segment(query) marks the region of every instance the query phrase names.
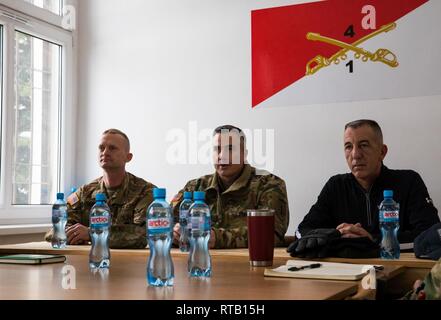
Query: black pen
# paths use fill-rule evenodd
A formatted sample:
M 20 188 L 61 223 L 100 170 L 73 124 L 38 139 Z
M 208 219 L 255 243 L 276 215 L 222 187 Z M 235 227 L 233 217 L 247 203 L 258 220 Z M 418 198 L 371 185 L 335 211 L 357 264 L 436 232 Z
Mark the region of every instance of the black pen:
M 322 266 L 322 264 L 318 263 L 314 263 L 312 264 L 299 267 L 295 266 L 288 268 L 289 271 L 298 271 L 306 269 L 313 269 L 318 268 Z

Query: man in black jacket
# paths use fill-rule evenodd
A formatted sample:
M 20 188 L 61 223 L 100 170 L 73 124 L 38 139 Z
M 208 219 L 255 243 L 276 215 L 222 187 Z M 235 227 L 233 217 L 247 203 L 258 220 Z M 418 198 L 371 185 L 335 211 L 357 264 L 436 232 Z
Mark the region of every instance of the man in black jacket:
M 338 175 L 331 177 L 322 190 L 316 202 L 300 224 L 296 233 L 297 238 L 314 238 L 302 244 L 300 250 L 296 244 L 293 248 L 301 251 L 306 247 L 324 243 L 331 238 L 366 238 L 378 243 L 381 239 L 379 227 L 378 205 L 383 201 L 383 190 L 393 190 L 394 200 L 400 204 L 400 227 L 398 233 L 398 239 L 400 243 L 413 242 L 414 238 L 434 224 L 439 223 L 439 217 L 422 179 L 418 173 L 410 170 L 392 170 L 383 165 L 383 160 L 387 154 L 388 148 L 383 142 L 382 130 L 374 120 L 357 120 L 346 125 L 344 135 L 344 148 L 346 160 L 351 173 Z M 292 245 L 288 250 L 293 251 Z

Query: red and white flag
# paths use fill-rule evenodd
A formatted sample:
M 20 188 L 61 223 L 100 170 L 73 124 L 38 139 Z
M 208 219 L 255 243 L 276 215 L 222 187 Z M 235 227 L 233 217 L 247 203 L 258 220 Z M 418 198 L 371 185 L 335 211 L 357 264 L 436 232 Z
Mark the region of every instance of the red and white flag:
M 435 95 L 441 94 L 441 0 L 328 0 L 287 6 L 255 10 L 251 13 L 252 35 L 252 107 L 263 107 L 319 104 L 352 101 Z

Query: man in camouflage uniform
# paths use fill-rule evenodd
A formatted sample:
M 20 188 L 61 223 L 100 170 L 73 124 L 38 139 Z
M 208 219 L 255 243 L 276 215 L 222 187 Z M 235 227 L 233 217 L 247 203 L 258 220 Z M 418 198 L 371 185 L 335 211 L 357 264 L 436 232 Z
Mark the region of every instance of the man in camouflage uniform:
M 245 136 L 241 129 L 228 125 L 215 128 L 213 136 L 214 145 L 213 154 L 213 160 L 215 164 L 215 173 L 188 182 L 183 189 L 172 200 L 173 211 L 176 222 L 179 218 L 179 207 L 183 199 L 183 192 L 188 191 L 206 191 L 206 202 L 211 211 L 212 227 L 210 239 L 210 248 L 236 248 L 247 247 L 248 243 L 247 230 L 247 209 L 256 209 L 267 208 L 275 210 L 275 245 L 284 245 L 284 236 L 287 230 L 289 219 L 288 203 L 285 182 L 277 176 L 268 173 L 260 174 L 253 167 L 246 163 L 247 154 Z M 175 244 L 179 239 L 179 223 L 174 226 L 174 234 Z
M 116 129 L 109 129 L 103 133 L 99 147 L 99 162 L 103 172 L 103 176 L 80 188 L 69 196 L 67 200 L 68 218 L 66 232 L 68 244 L 73 245 L 88 244 L 90 240 L 89 231 L 89 212 L 95 202 L 96 193 L 102 193 L 106 194 L 108 204 L 111 210 L 112 223 L 110 233 L 110 248 L 146 248 L 146 209 L 153 200 L 152 191 L 156 186 L 125 171 L 125 165 L 134 157 L 130 151 L 130 143 L 127 135 Z M 54 230 L 50 230 L 45 237 L 48 242 L 51 238 Z

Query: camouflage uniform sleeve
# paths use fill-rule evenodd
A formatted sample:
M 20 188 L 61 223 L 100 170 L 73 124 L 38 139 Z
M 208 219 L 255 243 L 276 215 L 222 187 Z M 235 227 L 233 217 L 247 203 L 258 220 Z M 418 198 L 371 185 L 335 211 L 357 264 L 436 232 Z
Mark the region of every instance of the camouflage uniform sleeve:
M 80 187 L 77 191 L 71 194 L 67 199 L 67 208 L 68 220 L 66 225 L 67 227 L 79 223 L 81 223 L 82 219 L 82 213 L 83 209 L 81 204 L 81 200 L 84 192 L 83 187 Z
M 405 296 L 400 299 L 403 300 L 441 300 L 441 258 L 426 276 L 423 282 L 424 288 L 419 292 L 414 289 L 408 292 Z M 423 291 L 424 295 L 421 295 Z
M 275 209 L 275 246 L 284 246 L 285 244 L 284 237 L 286 233 L 289 223 L 289 211 L 286 187 L 285 183 L 282 179 L 273 177 L 269 182 L 264 190 L 260 196 L 257 207 L 258 209 L 263 208 Z
M 289 214 L 287 196 L 286 187 L 283 180 L 272 175 L 267 182 L 258 187 L 264 190 L 258 195 L 257 204 L 257 209 L 269 208 L 275 210 L 275 246 L 281 246 L 285 245 L 284 237 L 288 227 L 289 219 Z M 215 248 L 218 249 L 223 248 L 227 249 L 238 248 L 244 248 L 248 246 L 248 229 L 246 223 L 228 228 L 213 228 L 215 235 Z
M 424 291 L 425 291 L 427 301 L 428 300 L 441 300 L 441 259 L 440 259 L 431 270 L 431 272 L 426 276 L 424 281 L 425 285 Z
M 77 223 L 81 223 L 81 203 L 80 199 L 83 191 L 83 187 L 80 187 L 77 191 L 73 193 L 68 197 L 66 202 L 67 206 L 68 221 L 67 222 L 66 227 L 68 227 Z M 51 242 L 53 234 L 53 228 L 51 228 L 45 235 L 45 241 Z
M 152 189 L 156 187 L 153 185 L 146 187 L 142 194 L 138 203 L 136 204 L 133 215 L 133 224 L 119 224 L 121 225 L 112 224 L 110 238 L 110 247 L 114 249 L 142 249 L 147 246 L 146 229 L 146 214 L 147 208 L 153 200 L 152 193 Z
M 44 240 L 48 242 L 51 242 L 53 234 L 53 228 L 51 228 L 51 229 L 47 231 L 44 237 Z
M 223 249 L 246 248 L 248 245 L 247 226 L 242 226 L 234 228 L 212 228 L 215 234 L 215 249 Z

